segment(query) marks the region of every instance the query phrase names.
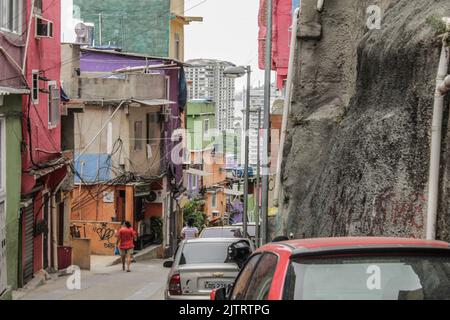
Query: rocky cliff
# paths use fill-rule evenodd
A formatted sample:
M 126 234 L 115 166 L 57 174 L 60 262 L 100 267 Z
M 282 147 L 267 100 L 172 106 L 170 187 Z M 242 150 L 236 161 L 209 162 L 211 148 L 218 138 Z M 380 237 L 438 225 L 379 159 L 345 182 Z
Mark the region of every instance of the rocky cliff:
M 280 232 L 287 233 L 293 232 L 296 237 L 363 235 L 374 235 L 423 237 L 425 233 L 431 121 L 436 77 L 441 45 L 437 30 L 430 22 L 430 18 L 450 16 L 450 0 L 326 0 L 323 12 L 315 10 L 316 0 L 302 0 L 296 74 L 287 141 L 282 169 L 283 199 L 281 210 Z M 448 100 L 444 117 L 440 205 L 438 216 L 438 238 L 450 241 L 450 146 Z M 381 29 L 369 29 L 367 7 L 377 5 L 381 10 Z

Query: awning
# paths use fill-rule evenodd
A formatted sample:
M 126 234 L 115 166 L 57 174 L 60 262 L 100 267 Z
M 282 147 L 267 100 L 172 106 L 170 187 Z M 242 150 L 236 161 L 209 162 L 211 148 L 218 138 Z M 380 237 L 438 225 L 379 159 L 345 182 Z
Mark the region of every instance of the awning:
M 205 176 L 209 176 L 212 174 L 210 173 L 205 171 L 194 169 L 187 169 L 189 170 L 185 170 L 185 174 L 186 173 L 190 174 L 204 177 Z
M 146 100 L 148 99 L 142 100 L 132 99 L 132 101 L 138 103 L 148 106 L 159 106 L 171 104 L 176 104 L 176 102 L 164 99 L 154 99 Z
M 242 191 L 239 191 L 231 189 L 224 189 L 224 193 L 227 195 L 229 195 L 240 196 L 244 194 Z
M 16 88 L 8 87 L 1 87 L 0 85 L 0 96 L 2 95 L 19 94 L 28 94 L 31 92 L 27 89 Z
M 34 176 L 35 179 L 43 178 L 42 177 L 54 172 L 58 170 L 68 166 L 70 164 L 71 160 L 67 159 L 69 160 L 63 162 L 59 164 L 56 164 L 50 167 L 41 169 L 33 169 L 29 172 Z
M 219 221 L 223 218 L 219 216 L 220 217 L 209 217 L 208 220 L 209 223 L 214 223 Z

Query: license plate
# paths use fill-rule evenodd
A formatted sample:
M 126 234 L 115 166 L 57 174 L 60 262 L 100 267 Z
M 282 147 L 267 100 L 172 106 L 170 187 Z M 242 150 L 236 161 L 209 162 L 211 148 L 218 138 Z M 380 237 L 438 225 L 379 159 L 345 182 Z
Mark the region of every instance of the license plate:
M 218 289 L 225 288 L 230 284 L 227 282 L 210 282 L 206 281 L 204 285 L 205 289 Z

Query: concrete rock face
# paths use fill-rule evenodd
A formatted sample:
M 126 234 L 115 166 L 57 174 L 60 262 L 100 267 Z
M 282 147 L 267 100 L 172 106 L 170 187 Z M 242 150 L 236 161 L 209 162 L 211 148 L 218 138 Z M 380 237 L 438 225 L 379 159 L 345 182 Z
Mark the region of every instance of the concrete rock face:
M 302 4 L 293 99 L 282 170 L 283 200 L 278 228 L 285 234 L 293 233 L 297 237 L 348 236 L 353 235 L 425 237 L 431 121 L 435 84 L 441 44 L 438 34 L 426 21 L 428 17 L 450 16 L 450 0 L 326 0 L 323 13 L 315 11 L 316 0 L 303 0 Z M 450 142 L 448 128 L 449 114 L 447 100 L 443 124 L 443 135 L 440 206 L 438 214 L 438 238 L 450 241 L 450 193 L 448 188 L 450 181 Z M 381 28 L 370 30 L 367 26 L 369 15 L 367 8 L 372 5 L 378 6 L 382 12 Z

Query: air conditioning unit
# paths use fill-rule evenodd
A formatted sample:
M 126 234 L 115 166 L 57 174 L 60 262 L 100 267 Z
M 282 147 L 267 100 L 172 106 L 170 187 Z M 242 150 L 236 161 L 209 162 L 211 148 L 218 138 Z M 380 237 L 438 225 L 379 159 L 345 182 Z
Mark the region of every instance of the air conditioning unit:
M 36 33 L 36 38 L 52 38 L 53 36 L 53 22 L 50 21 L 39 17 L 36 17 L 36 29 L 35 27 Z
M 163 199 L 164 199 L 162 190 L 155 191 L 151 190 L 149 195 L 145 198 L 145 201 L 148 203 L 163 203 Z

